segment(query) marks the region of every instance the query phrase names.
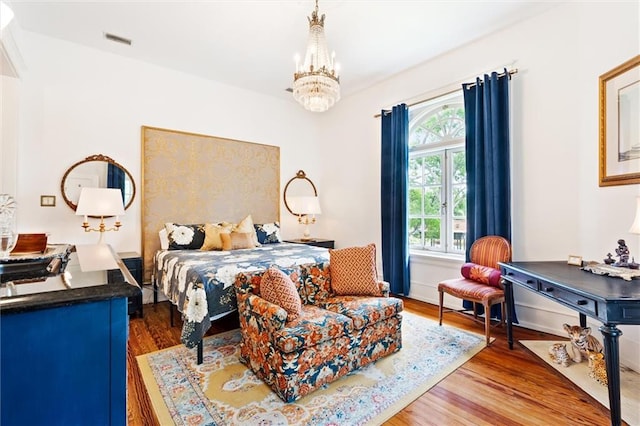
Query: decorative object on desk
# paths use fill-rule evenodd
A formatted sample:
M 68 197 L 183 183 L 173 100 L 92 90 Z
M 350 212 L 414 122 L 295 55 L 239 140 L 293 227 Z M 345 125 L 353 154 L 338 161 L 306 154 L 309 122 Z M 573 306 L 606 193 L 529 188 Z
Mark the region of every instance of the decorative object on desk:
M 0 194 L 0 258 L 5 258 L 9 256 L 17 241 L 17 234 L 15 228 L 15 221 L 16 203 L 14 198 L 8 194 Z
M 54 245 L 48 245 L 45 251 L 41 253 L 16 254 L 0 259 L 0 281 L 4 282 L 11 281 L 18 283 L 25 279 L 30 279 L 40 277 L 44 277 L 64 271 L 70 255 L 75 246 L 64 244 L 56 244 Z
M 566 343 L 553 343 L 549 348 L 549 354 L 550 358 L 553 362 L 562 365 L 563 367 L 567 367 L 571 364 L 571 359 L 566 348 Z
M 42 253 L 47 249 L 47 243 L 48 235 L 45 233 L 33 233 L 29 234 L 18 234 L 17 241 L 14 248 L 11 253 L 12 255 L 17 254 Z
M 304 241 L 311 240 L 311 235 L 309 227 L 310 224 L 315 224 L 316 220 L 316 214 L 321 214 L 321 210 L 318 198 L 317 196 L 302 196 L 298 197 L 292 197 L 292 201 L 294 206 L 294 210 L 298 212 L 298 223 L 305 225 L 304 235 L 301 239 Z
M 581 256 L 573 255 L 569 255 L 567 263 L 570 265 L 578 266 L 582 266 L 582 258 Z
M 607 275 L 611 277 L 615 277 L 624 279 L 626 281 L 631 281 L 632 279 L 640 277 L 640 270 L 636 269 L 632 269 L 627 267 L 617 267 L 613 265 L 594 263 L 590 263 L 580 268 L 583 270 L 598 275 Z
M 84 187 L 81 191 L 76 211 L 76 215 L 84 215 L 84 220 L 82 226 L 86 232 L 95 231 L 100 233 L 98 244 L 102 244 L 103 234 L 107 231 L 118 231 L 121 225 L 119 218 L 120 215 L 124 215 L 124 207 L 121 189 L 113 188 L 98 188 Z M 88 217 L 100 217 L 100 223 L 98 228 L 90 228 Z M 107 228 L 103 219 L 115 216 L 115 222 L 113 228 Z
M 604 259 L 604 263 L 608 265 L 610 265 L 614 263 L 615 261 L 613 258 L 611 253 L 607 253 L 607 257 Z
M 640 114 L 640 106 L 638 100 L 640 96 L 640 54 L 599 77 L 600 152 L 599 171 L 599 185 L 604 186 L 633 184 L 640 183 L 640 150 L 637 139 L 637 118 Z
M 618 246 L 615 250 L 617 257 L 619 257 L 619 261 L 613 264 L 614 266 L 621 267 L 627 267 L 629 258 L 629 250 L 624 239 L 617 240 Z
M 606 370 L 606 365 L 603 352 L 588 352 L 587 354 L 588 358 L 589 376 L 595 380 L 602 385 L 607 386 L 608 382 Z
M 569 337 L 571 344 L 572 361 L 579 363 L 584 359 L 588 359 L 588 352 L 602 352 L 604 348 L 600 342 L 595 337 L 591 335 L 591 327 L 582 327 L 577 325 L 571 326 L 565 323 L 563 326 Z

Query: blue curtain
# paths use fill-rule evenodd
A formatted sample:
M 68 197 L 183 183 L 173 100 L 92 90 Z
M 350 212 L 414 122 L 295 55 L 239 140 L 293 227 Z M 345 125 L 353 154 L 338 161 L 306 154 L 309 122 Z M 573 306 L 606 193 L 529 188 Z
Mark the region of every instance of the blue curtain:
M 408 295 L 410 290 L 407 210 L 408 160 L 408 108 L 404 103 L 392 108 L 392 111 L 382 111 L 381 118 L 382 133 L 381 138 L 381 190 L 382 250 L 383 274 L 384 280 L 390 283 L 390 291 L 395 294 Z
M 499 235 L 511 241 L 510 161 L 509 130 L 509 74 L 506 69 L 500 74 L 494 72 L 490 75 L 484 75 L 484 79 L 477 78 L 475 83 L 463 84 L 466 136 L 467 205 L 467 224 L 466 257 L 468 262 L 471 244 L 479 238 L 488 235 Z M 493 305 L 490 316 L 499 318 L 501 314 L 499 305 Z M 465 309 L 472 309 L 472 302 L 465 301 L 463 305 Z M 480 313 L 483 306 L 479 306 Z
M 114 165 L 109 163 L 107 173 L 107 188 L 117 188 L 121 189 L 122 196 L 124 203 L 125 185 L 125 172 L 120 168 Z

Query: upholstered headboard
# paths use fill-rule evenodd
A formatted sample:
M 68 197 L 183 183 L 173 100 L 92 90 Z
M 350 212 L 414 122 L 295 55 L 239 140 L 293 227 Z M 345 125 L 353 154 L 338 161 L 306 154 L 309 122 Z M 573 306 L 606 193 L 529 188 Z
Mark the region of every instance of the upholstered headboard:
M 279 220 L 280 169 L 279 147 L 171 130 L 142 126 L 142 252 L 144 267 L 144 282 L 150 281 L 154 253 L 160 248 L 158 233 L 166 222 L 186 224 L 209 223 L 224 221 L 238 222 L 248 214 L 252 215 L 254 223 L 267 223 Z

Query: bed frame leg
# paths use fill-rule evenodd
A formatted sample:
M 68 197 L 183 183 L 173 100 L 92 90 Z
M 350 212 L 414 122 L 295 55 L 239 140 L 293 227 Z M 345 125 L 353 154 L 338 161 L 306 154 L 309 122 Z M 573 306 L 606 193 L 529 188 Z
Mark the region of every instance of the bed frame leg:
M 200 340 L 197 347 L 197 364 L 199 365 L 203 363 L 203 340 Z

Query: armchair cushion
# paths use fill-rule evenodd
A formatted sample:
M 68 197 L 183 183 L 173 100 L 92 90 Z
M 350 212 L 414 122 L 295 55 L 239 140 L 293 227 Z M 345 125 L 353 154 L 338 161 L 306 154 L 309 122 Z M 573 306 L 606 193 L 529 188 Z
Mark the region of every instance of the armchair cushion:
M 313 347 L 322 342 L 333 340 L 342 336 L 349 335 L 353 330 L 353 325 L 350 318 L 335 312 L 330 312 L 319 307 L 311 305 L 305 305 L 299 318 L 293 321 L 288 321 L 283 328 L 274 333 L 274 342 L 277 348 L 284 353 L 288 353 L 305 348 Z
M 464 278 L 484 284 L 496 287 L 500 287 L 501 272 L 494 268 L 473 263 L 465 263 L 461 268 L 461 273 Z
M 264 299 L 281 307 L 287 311 L 287 321 L 294 320 L 300 316 L 302 308 L 302 303 L 295 285 L 289 276 L 280 270 L 274 267 L 270 267 L 262 276 L 260 286 L 261 295 Z
M 328 299 L 323 302 L 321 306 L 326 309 L 350 317 L 353 322 L 354 329 L 360 330 L 370 325 L 397 315 L 403 310 L 403 303 L 401 299 L 385 297 L 340 296 L 336 296 Z
M 331 286 L 335 294 L 344 295 L 382 296 L 377 278 L 376 261 L 376 251 L 374 243 L 363 247 L 352 247 L 334 250 L 329 250 L 330 258 L 331 282 Z

